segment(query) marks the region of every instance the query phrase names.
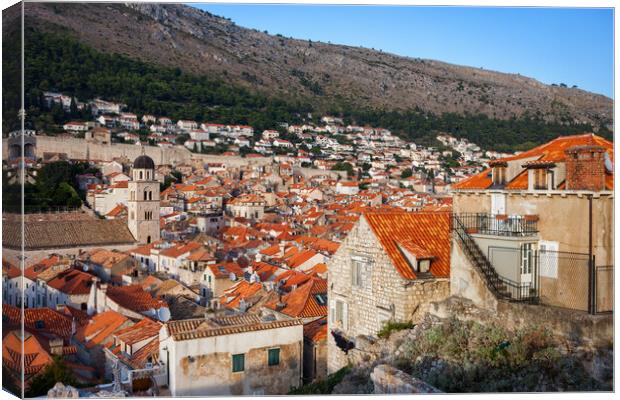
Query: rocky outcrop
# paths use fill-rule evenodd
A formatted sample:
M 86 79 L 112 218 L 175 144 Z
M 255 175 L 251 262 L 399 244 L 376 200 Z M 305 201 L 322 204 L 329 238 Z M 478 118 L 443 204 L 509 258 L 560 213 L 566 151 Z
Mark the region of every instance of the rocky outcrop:
M 387 364 L 381 364 L 374 368 L 371 376 L 374 386 L 374 394 L 411 394 L 440 393 L 442 392 L 430 385 Z

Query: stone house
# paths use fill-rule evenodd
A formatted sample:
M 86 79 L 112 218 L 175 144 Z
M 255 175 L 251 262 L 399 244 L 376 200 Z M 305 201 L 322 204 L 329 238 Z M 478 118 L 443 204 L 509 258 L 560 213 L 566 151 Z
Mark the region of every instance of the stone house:
M 430 302 L 445 299 L 449 294 L 450 256 L 450 214 L 443 213 L 375 212 L 363 214 L 328 264 L 329 278 L 328 292 L 329 306 L 328 337 L 328 369 L 331 373 L 346 365 L 345 354 L 337 344 L 343 340 L 353 344 L 359 335 L 375 336 L 388 321 L 418 321 L 428 309 Z
M 303 321 L 295 319 L 277 320 L 272 316 L 262 317 L 255 314 L 243 314 L 241 315 L 193 319 L 178 321 L 170 321 L 161 328 L 159 339 L 160 347 L 159 361 L 167 365 L 168 375 L 168 385 L 171 396 L 264 395 L 287 394 L 290 389 L 301 385 L 303 356 Z
M 456 236 L 452 248 L 451 293 L 471 299 L 479 306 L 491 309 L 495 308 L 497 299 L 519 300 L 583 311 L 611 311 L 613 301 L 613 143 L 593 134 L 560 137 L 518 155 L 491 161 L 489 169 L 453 185 L 453 207 Z M 473 251 L 486 267 L 481 268 L 472 260 Z

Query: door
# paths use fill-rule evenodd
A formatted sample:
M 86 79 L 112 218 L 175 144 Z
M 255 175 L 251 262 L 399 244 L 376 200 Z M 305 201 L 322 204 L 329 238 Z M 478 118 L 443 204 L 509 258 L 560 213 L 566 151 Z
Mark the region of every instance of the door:
M 520 274 L 521 296 L 528 296 L 529 294 L 530 288 L 532 288 L 533 278 L 532 280 L 533 274 L 532 275 L 533 267 L 533 243 L 525 243 L 521 245 L 521 253 Z
M 506 214 L 506 199 L 505 194 L 502 194 L 494 193 L 492 194 L 491 195 L 491 214 L 495 215 L 500 214 Z

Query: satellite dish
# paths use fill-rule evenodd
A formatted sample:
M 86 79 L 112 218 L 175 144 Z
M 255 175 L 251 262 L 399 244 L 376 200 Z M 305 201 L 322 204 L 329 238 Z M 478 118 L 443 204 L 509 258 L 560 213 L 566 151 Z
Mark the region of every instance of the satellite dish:
M 153 308 L 151 308 L 148 310 L 148 314 L 152 316 L 157 314 L 156 310 Z
M 229 275 L 229 279 L 234 282 L 234 280 L 235 282 L 237 278 L 236 276 L 232 271 Z
M 157 312 L 157 316 L 160 321 L 165 322 L 169 320 L 171 316 L 169 309 L 166 307 L 161 307 Z
M 83 270 L 84 272 L 88 272 L 89 269 L 88 265 L 84 264 L 83 266 Z

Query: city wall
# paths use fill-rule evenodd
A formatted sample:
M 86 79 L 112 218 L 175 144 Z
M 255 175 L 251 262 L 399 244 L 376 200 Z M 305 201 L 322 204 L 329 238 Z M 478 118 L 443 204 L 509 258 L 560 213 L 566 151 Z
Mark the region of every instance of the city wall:
M 175 165 L 187 163 L 198 160 L 204 163 L 224 163 L 229 167 L 238 167 L 248 165 L 266 165 L 272 162 L 271 157 L 244 158 L 237 156 L 230 156 L 199 154 L 192 153 L 183 146 L 176 146 L 168 148 L 163 148 L 151 146 L 142 146 L 131 144 L 105 144 L 87 141 L 85 139 L 47 136 L 36 136 L 36 155 L 39 159 L 46 153 L 64 153 L 71 159 L 86 159 L 102 161 L 110 161 L 114 158 L 125 156 L 131 160 L 142 154 L 143 148 L 146 155 L 152 158 L 157 165 Z M 2 148 L 3 159 L 8 159 L 8 142 L 4 137 Z

